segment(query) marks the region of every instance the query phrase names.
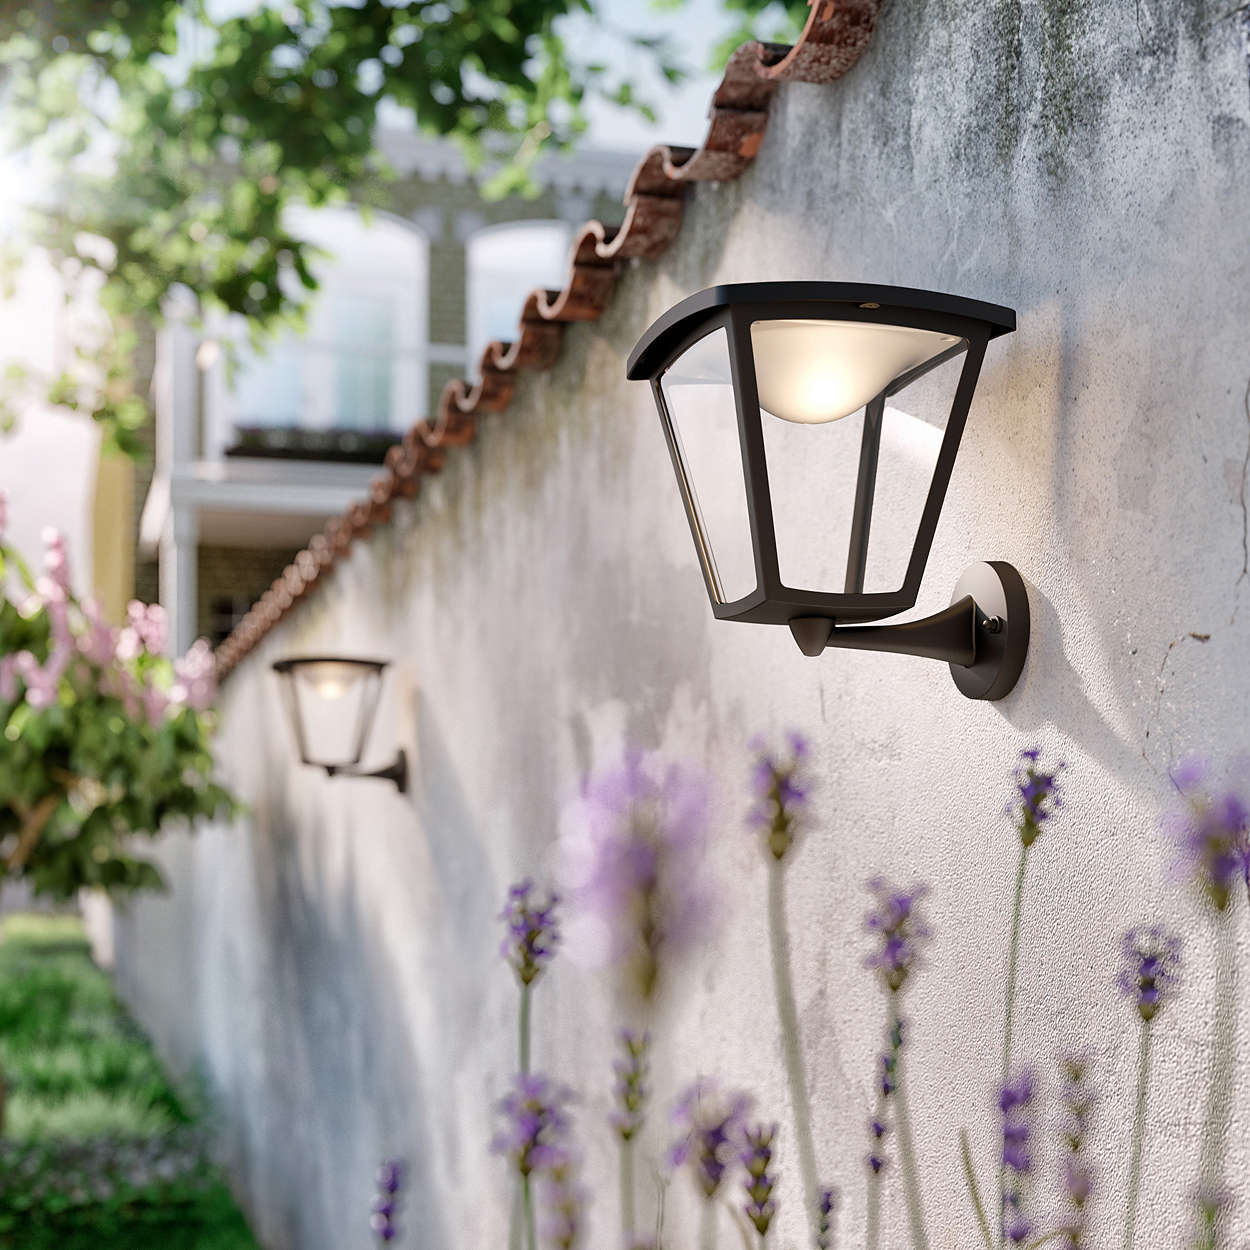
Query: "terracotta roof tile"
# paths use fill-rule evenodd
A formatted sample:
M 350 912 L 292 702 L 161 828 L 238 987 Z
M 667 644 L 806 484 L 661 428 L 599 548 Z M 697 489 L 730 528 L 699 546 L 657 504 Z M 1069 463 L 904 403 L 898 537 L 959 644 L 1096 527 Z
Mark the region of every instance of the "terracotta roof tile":
M 600 319 L 611 300 L 620 261 L 657 258 L 680 231 L 687 184 L 698 181 L 725 181 L 737 178 L 759 152 L 773 95 L 781 82 L 828 83 L 853 68 L 868 45 L 883 0 L 809 0 L 811 11 L 802 34 L 793 47 L 755 42 L 744 43 L 732 56 L 712 99 L 707 137 L 699 149 L 661 145 L 652 148 L 633 171 L 624 195 L 624 216 L 619 227 L 590 220 L 578 231 L 571 250 L 569 279 L 563 289 L 532 291 L 523 305 L 516 341 L 488 343 L 479 362 L 479 381 L 453 380 L 444 389 L 433 421 L 419 421 L 386 455 L 384 472 L 371 483 L 368 498 L 353 503 L 340 518 L 331 519 L 251 609 L 216 652 L 220 675 L 227 675 L 354 542 L 390 519 L 393 499 L 415 496 L 423 474 L 441 472 L 447 449 L 472 443 L 479 415 L 504 412 L 514 397 L 518 371 L 549 369 L 558 358 L 565 324 Z

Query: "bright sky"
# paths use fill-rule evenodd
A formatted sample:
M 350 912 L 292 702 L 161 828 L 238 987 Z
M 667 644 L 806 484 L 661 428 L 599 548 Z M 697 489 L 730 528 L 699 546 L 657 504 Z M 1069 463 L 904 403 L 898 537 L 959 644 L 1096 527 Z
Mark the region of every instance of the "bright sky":
M 689 0 L 676 12 L 655 11 L 647 0 L 602 0 L 607 26 L 579 16 L 567 21 L 567 38 L 586 60 L 598 59 L 622 69 L 637 61 L 639 94 L 657 109 L 658 121 L 653 127 L 643 119 L 607 105 L 597 104 L 592 112 L 590 140 L 598 146 L 639 152 L 659 140 L 697 147 L 706 134 L 707 108 L 720 76 L 707 72 L 709 54 L 734 24 L 732 18 L 727 20 L 720 0 Z M 644 73 L 645 54 L 635 50 L 611 28 L 647 35 L 668 35 L 692 75 L 677 89 L 669 85 L 654 70 Z

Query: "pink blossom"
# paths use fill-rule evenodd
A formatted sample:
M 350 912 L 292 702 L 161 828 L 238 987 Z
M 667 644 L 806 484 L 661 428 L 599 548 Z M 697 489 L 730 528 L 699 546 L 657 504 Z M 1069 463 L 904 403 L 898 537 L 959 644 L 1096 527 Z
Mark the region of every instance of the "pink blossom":
M 116 631 L 103 620 L 96 600 L 88 598 L 82 606 L 87 627 L 78 640 L 79 648 L 88 661 L 103 669 L 112 663 L 116 646 Z
M 8 506 L 7 495 L 4 491 L 0 491 L 0 543 L 3 543 L 5 531 L 7 527 L 8 515 Z
M 128 626 L 134 633 L 141 648 L 152 654 L 163 654 L 166 646 L 166 613 L 159 604 L 146 605 L 134 599 L 128 604 L 127 613 Z
M 45 546 L 45 552 L 43 566 L 46 577 L 40 582 L 49 581 L 65 595 L 69 590 L 69 567 L 63 537 L 59 531 L 50 527 L 44 530 L 42 535 Z M 45 598 L 52 598 L 47 589 L 40 588 Z
M 55 647 L 46 664 L 41 666 L 32 653 L 25 650 L 16 655 L 16 668 L 26 687 L 26 700 L 32 708 L 41 709 L 50 706 L 55 702 L 60 681 L 68 662 L 68 655 L 60 648 Z
M 195 711 L 202 711 L 211 706 L 216 694 L 216 660 L 210 644 L 204 639 L 199 639 L 190 647 L 185 655 L 174 662 L 175 682 L 171 695 L 171 702 L 185 705 Z

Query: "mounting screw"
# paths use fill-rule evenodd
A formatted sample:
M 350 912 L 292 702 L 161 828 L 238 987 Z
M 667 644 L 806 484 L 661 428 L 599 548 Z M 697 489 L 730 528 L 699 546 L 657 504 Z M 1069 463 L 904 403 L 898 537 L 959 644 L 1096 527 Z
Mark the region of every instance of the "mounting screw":
M 993 635 L 1001 633 L 1003 628 L 1003 623 L 1000 617 L 996 616 L 990 616 L 985 619 L 982 626 L 985 633 Z

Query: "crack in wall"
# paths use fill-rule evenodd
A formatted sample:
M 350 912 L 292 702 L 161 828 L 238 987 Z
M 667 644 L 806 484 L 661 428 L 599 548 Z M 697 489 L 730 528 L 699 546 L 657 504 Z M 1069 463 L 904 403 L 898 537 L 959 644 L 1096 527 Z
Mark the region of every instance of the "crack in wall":
M 1147 718 L 1141 754 L 1142 758 L 1149 764 L 1151 763 L 1147 750 L 1152 733 L 1161 714 L 1162 700 L 1167 687 L 1166 674 L 1175 649 L 1189 640 L 1205 644 L 1210 642 L 1212 634 L 1208 632 L 1187 631 L 1174 638 L 1169 642 L 1156 676 L 1156 689 L 1152 709 Z

